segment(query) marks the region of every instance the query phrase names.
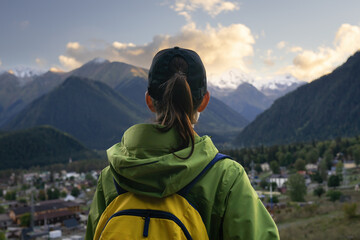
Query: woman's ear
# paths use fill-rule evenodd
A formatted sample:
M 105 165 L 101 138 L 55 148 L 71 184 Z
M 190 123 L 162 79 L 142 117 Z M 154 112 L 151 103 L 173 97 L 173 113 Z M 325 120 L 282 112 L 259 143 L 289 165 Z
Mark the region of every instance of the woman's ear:
M 198 108 L 198 110 L 196 111 L 201 112 L 206 108 L 208 104 L 210 99 L 210 95 L 208 91 L 207 90 L 206 94 L 205 94 L 203 99 L 202 102 Z
M 150 111 L 155 113 L 156 111 L 155 112 L 155 107 L 154 107 L 152 99 L 146 90 L 145 97 L 146 105 L 147 105 L 150 110 Z

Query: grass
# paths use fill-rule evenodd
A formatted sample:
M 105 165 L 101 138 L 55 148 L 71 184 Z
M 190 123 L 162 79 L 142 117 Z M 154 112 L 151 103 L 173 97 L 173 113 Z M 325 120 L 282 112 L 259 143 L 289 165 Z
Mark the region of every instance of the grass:
M 280 231 L 280 238 L 283 240 L 293 240 L 312 239 L 317 240 L 321 239 L 332 240 L 359 239 L 360 239 L 360 218 L 348 219 L 341 216 L 333 217 L 324 216 L 313 221 L 307 223 L 301 224 L 295 224 L 286 228 L 286 229 Z
M 345 214 L 343 210 L 344 203 L 338 201 L 333 203 L 327 200 L 324 196 L 320 199 L 309 195 L 306 199 L 314 203 L 301 207 L 295 204 L 291 205 L 287 208 L 274 211 L 274 218 L 278 226 L 281 240 L 290 240 L 294 239 L 298 240 L 307 239 L 312 239 L 316 240 L 323 239 L 329 240 L 342 239 L 360 239 L 360 214 L 359 207 L 357 208 L 356 217 L 348 218 Z M 350 202 L 355 203 L 359 206 L 360 200 L 360 192 L 356 192 L 352 189 L 350 190 L 342 190 L 342 194 L 352 197 L 351 198 Z
M 347 170 L 346 175 L 346 179 L 349 185 L 355 185 L 360 183 L 360 170 L 358 169 L 349 169 L 351 170 Z

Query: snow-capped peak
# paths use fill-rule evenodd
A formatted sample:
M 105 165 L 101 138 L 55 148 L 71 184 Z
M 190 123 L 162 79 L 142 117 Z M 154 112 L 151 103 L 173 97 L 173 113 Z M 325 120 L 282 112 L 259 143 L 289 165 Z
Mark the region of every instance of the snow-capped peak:
M 209 85 L 221 89 L 229 89 L 227 90 L 235 89 L 243 83 L 248 83 L 256 87 L 259 91 L 263 91 L 265 89 L 277 90 L 282 90 L 286 88 L 290 87 L 294 85 L 301 85 L 305 83 L 305 82 L 299 80 L 294 77 L 290 74 L 284 75 L 279 75 L 275 77 L 268 78 L 254 77 L 246 73 L 236 69 L 231 70 L 226 72 L 219 76 L 209 76 Z
M 290 74 L 286 74 L 288 75 L 281 75 L 268 79 L 264 80 L 260 86 L 259 84 L 259 90 L 268 89 L 276 90 L 277 89 L 282 90 L 282 89 L 290 87 L 294 85 L 301 85 L 306 83 L 297 79 L 293 76 Z
M 275 99 L 289 92 L 294 90 L 301 85 L 305 84 L 306 82 L 301 81 L 289 74 L 285 75 L 278 75 L 274 77 L 254 77 L 240 70 L 233 69 L 218 76 L 208 76 L 209 82 L 209 86 L 214 94 L 218 96 L 225 96 L 238 88 L 238 86 L 244 83 L 248 83 L 252 85 L 265 95 L 273 99 Z
M 261 85 L 257 86 L 258 89 L 264 94 L 272 99 L 276 99 L 286 94 L 287 93 L 292 91 L 304 84 L 306 84 L 306 82 L 298 80 L 296 78 L 289 74 L 285 75 L 279 75 L 275 77 L 266 79 L 265 78 Z
M 87 63 L 91 63 L 96 64 L 101 64 L 106 62 L 110 62 L 108 60 L 100 57 L 96 57 L 98 58 L 95 58 Z
M 254 80 L 252 76 L 241 71 L 236 69 L 233 69 L 227 72 L 226 72 L 219 76 L 215 76 L 211 75 L 208 80 L 210 86 L 215 87 L 221 89 L 231 89 L 235 90 L 237 87 L 243 83 L 247 82 L 248 83 L 252 83 Z
M 8 70 L 9 73 L 14 75 L 19 78 L 30 78 L 41 75 L 42 74 L 46 72 L 43 70 L 32 68 L 23 66 L 19 66 L 12 69 Z
M 17 77 L 17 80 L 20 86 L 23 86 L 28 84 L 34 80 L 36 76 L 38 76 L 43 74 L 47 71 L 38 69 L 22 66 L 18 66 L 16 67 L 11 69 L 7 71 L 9 73 Z

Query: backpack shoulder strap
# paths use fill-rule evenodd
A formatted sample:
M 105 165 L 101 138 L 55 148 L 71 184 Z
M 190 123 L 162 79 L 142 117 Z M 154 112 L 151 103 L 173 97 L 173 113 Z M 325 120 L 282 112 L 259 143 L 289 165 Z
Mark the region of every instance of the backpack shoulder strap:
M 116 190 L 118 194 L 119 195 L 120 195 L 127 192 L 127 191 L 120 187 L 120 186 L 116 181 L 114 177 L 113 180 Z
M 217 153 L 213 160 L 202 170 L 198 176 L 194 178 L 191 182 L 178 192 L 178 194 L 184 197 L 184 196 L 188 194 L 188 193 L 191 189 L 199 180 L 214 164 L 220 160 L 225 159 L 223 158 L 228 158 L 233 159 L 229 156 L 221 153 Z

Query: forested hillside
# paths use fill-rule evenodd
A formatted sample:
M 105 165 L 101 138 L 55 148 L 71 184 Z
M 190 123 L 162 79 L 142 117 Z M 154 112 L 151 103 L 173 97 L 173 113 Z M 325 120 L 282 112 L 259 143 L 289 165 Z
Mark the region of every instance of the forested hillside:
M 235 142 L 239 146 L 252 146 L 282 144 L 297 142 L 308 142 L 314 140 L 320 140 L 333 139 L 337 137 L 350 137 L 360 134 L 360 51 L 352 56 L 341 66 L 336 69 L 330 74 L 324 76 L 306 85 L 300 87 L 296 90 L 279 99 L 267 110 L 259 116 L 240 133 Z
M 53 126 L 62 131 L 69 133 L 88 147 L 94 149 L 106 149 L 117 142 L 121 140 L 122 133 L 131 125 L 142 121 L 148 116 L 145 111 L 118 94 L 111 88 L 105 84 L 79 77 L 71 76 L 65 82 L 48 94 L 40 98 L 33 102 L 4 127 L 8 130 L 22 129 L 46 124 Z
M 56 163 L 68 163 L 70 158 L 74 161 L 85 159 L 98 158 L 98 155 L 92 151 L 87 149 L 80 143 L 68 134 L 65 134 L 49 126 L 42 126 L 29 129 L 0 134 L 0 169 L 19 168 L 25 168 L 50 165 Z
M 270 163 L 271 168 L 279 170 L 280 165 L 291 168 L 296 168 L 297 163 L 305 166 L 308 163 L 318 163 L 325 170 L 329 169 L 332 165 L 332 161 L 337 155 L 340 160 L 354 160 L 359 166 L 360 162 L 360 136 L 352 138 L 338 138 L 331 140 L 315 142 L 315 141 L 308 143 L 296 143 L 283 145 L 263 146 L 248 148 L 221 150 L 231 156 L 249 170 L 251 165 L 250 165 L 253 160 L 259 170 L 259 164 L 267 162 Z

